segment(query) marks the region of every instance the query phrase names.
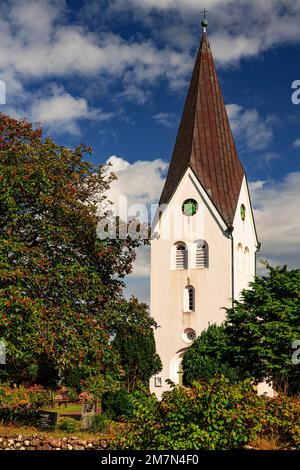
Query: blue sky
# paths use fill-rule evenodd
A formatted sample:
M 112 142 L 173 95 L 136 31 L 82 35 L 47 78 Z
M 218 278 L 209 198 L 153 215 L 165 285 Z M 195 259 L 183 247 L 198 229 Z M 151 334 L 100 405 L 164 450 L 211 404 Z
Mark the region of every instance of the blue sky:
M 246 169 L 250 181 L 259 237 L 263 244 L 261 256 L 275 263 L 287 263 L 291 266 L 299 266 L 300 210 L 300 107 L 291 103 L 292 82 L 300 79 L 300 0 L 205 0 L 128 0 L 66 1 L 36 0 L 0 2 L 0 78 L 7 83 L 7 104 L 0 107 L 1 111 L 42 123 L 45 131 L 61 144 L 74 146 L 82 141 L 94 147 L 94 163 L 114 162 L 119 179 L 110 192 L 113 201 L 122 193 L 132 202 L 155 203 L 159 198 L 168 162 L 171 156 L 184 101 L 201 33 L 201 9 L 208 8 L 209 35 L 226 104 L 237 144 L 239 156 Z M 137 258 L 134 276 L 128 279 L 128 292 L 135 292 L 142 300 L 149 300 L 149 251 L 142 249 Z

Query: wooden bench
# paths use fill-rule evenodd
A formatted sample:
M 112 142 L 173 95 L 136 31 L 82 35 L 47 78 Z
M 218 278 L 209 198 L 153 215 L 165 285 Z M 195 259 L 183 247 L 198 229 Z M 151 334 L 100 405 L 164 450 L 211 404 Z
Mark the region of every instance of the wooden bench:
M 67 393 L 63 392 L 65 393 L 60 393 L 56 395 L 55 400 L 55 401 L 59 407 L 63 404 L 67 407 L 67 405 L 70 401 L 70 399 Z

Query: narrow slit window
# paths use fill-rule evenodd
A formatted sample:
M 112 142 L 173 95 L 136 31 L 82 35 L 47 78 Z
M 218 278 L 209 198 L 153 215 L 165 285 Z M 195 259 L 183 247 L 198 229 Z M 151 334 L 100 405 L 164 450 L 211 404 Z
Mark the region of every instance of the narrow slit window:
M 189 288 L 188 295 L 189 307 L 189 311 L 194 311 L 194 290 L 193 288 Z
M 184 297 L 184 311 L 188 312 L 192 312 L 195 311 L 195 291 L 193 287 L 192 286 L 188 286 L 185 288 Z

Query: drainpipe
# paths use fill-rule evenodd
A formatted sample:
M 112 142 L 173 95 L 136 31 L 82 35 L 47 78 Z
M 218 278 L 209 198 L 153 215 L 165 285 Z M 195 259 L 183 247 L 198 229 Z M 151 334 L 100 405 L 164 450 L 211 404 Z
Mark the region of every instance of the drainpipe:
M 261 243 L 259 241 L 257 247 L 256 245 L 255 260 L 255 278 L 257 275 L 257 255 L 260 251 L 261 247 Z

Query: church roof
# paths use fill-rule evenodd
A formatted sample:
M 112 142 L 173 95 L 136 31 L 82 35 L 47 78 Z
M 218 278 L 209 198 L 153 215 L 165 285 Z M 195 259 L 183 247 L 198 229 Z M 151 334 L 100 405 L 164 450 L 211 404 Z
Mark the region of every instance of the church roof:
M 160 204 L 168 203 L 188 167 L 190 167 L 204 188 L 217 209 L 228 226 L 232 225 L 244 175 L 244 169 L 238 157 L 223 98 L 215 67 L 207 33 L 204 31 L 202 38 L 186 101 L 168 174 L 161 198 Z

